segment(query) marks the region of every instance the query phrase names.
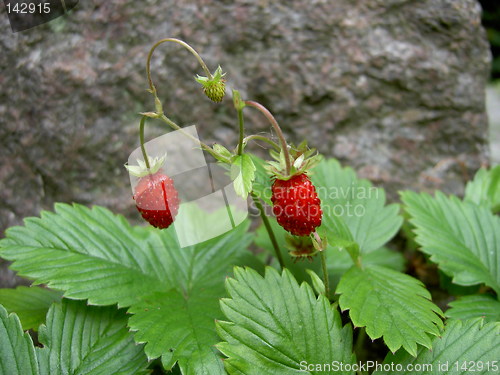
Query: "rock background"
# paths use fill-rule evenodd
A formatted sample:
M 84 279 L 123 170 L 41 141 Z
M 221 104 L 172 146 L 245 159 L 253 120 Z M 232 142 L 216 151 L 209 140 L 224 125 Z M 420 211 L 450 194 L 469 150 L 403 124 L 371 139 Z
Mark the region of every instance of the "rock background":
M 482 164 L 487 163 L 487 124 L 484 101 L 484 90 L 491 58 L 480 19 L 480 8 L 476 0 L 411 0 L 265 1 L 179 1 L 82 0 L 68 15 L 28 31 L 12 34 L 4 11 L 0 18 L 0 97 L 0 230 L 21 222 L 24 217 L 38 214 L 41 209 L 52 209 L 54 201 L 104 205 L 137 221 L 124 162 L 138 143 L 138 112 L 153 109 L 152 97 L 148 94 L 144 66 L 148 49 L 157 40 L 171 35 L 188 41 L 201 53 L 212 70 L 220 64 L 227 73 L 228 86 L 239 89 L 244 98 L 260 101 L 274 113 L 292 142 L 305 137 L 325 155 L 333 156 L 354 167 L 363 176 L 388 189 L 390 199 L 395 200 L 399 189 L 431 190 L 438 188 L 460 195 L 464 182 Z M 205 100 L 192 76 L 202 72 L 193 56 L 176 44 L 165 44 L 156 51 L 151 68 L 167 115 L 185 126 L 195 122 L 204 141 L 236 145 L 236 116 L 229 97 L 220 106 Z M 270 128 L 257 111 L 245 111 L 248 132 L 264 132 Z M 146 137 L 151 138 L 164 132 L 162 123 L 149 125 Z M 0 269 L 0 278 L 12 278 Z

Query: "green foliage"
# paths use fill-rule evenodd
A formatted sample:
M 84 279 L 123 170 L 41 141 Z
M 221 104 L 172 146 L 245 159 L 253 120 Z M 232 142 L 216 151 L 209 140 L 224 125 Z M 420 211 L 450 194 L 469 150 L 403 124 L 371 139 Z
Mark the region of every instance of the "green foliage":
M 336 291 L 340 296 L 339 303 L 342 310 L 349 310 L 349 315 L 355 327 L 366 327 L 367 334 L 373 339 L 383 337 L 385 342 L 391 351 L 395 351 L 402 347 L 411 354 L 415 355 L 417 351 L 417 343 L 431 348 L 431 341 L 427 333 L 434 335 L 439 335 L 439 328 L 442 327 L 442 322 L 438 314 L 442 314 L 439 308 L 430 301 L 431 296 L 422 283 L 408 275 L 379 266 L 372 266 L 364 268 L 353 267 L 342 277 Z
M 378 265 L 402 272 L 405 268 L 405 260 L 402 254 L 384 247 L 381 248 L 363 255 L 362 262 L 363 266 Z M 326 252 L 328 272 L 334 284 L 338 283 L 342 275 L 348 271 L 353 265 L 353 261 L 347 252 L 343 250 L 339 250 L 338 248 L 329 247 Z
M 255 178 L 255 172 L 256 168 L 253 162 L 251 157 L 247 154 L 243 154 L 235 156 L 235 157 L 231 166 L 231 176 L 236 194 L 246 199 L 248 195 L 252 190 L 252 184 Z
M 105 375 L 112 374 L 128 374 L 133 375 L 146 373 L 147 361 L 141 346 L 135 344 L 132 336 L 126 328 L 127 318 L 124 311 L 117 310 L 114 306 L 108 307 L 88 307 L 84 302 L 78 301 L 63 300 L 62 304 L 54 304 L 47 314 L 46 325 L 42 325 L 39 330 L 39 339 L 44 348 L 37 348 L 37 356 L 39 363 L 40 375 L 79 374 Z
M 354 364 L 351 324 L 342 325 L 336 302 L 331 306 L 325 296 L 319 257 L 310 262 L 293 263 L 291 256 L 285 256 L 286 269 L 281 273 L 268 266 L 263 277 L 253 269 L 236 268 L 234 278 L 227 278 L 236 264 L 252 265 L 260 272 L 262 264 L 245 249 L 254 238 L 247 231 L 249 223 L 245 222 L 230 232 L 197 245 L 181 248 L 174 228 L 159 230 L 149 227 L 132 227 L 122 218 L 101 207 L 89 209 L 79 205 L 57 204 L 54 213 L 44 212 L 40 218 L 27 218 L 24 226 L 10 228 L 0 243 L 0 257 L 13 261 L 12 268 L 35 282 L 64 292 L 65 297 L 88 300 L 89 304 L 128 307 L 129 317 L 114 306 L 96 307 L 65 299 L 51 307 L 38 335 L 43 348 L 34 348 L 30 337 L 23 332 L 18 318 L 1 309 L 0 370 L 7 374 L 140 374 L 146 371 L 147 359 L 159 358 L 167 370 L 176 368 L 184 375 L 341 373 L 305 365 L 333 363 Z M 313 177 L 324 208 L 323 224 L 318 232 L 330 242 L 325 251 L 329 276 L 333 279 L 340 308 L 348 311 L 355 327 L 365 327 L 370 339 L 382 338 L 394 355 L 386 358 L 400 364 L 436 362 L 435 352 L 444 358 L 487 359 L 489 354 L 479 355 L 479 351 L 497 344 L 496 338 L 484 331 L 497 329 L 499 302 L 488 295 L 467 296 L 451 303 L 446 316 L 465 320 L 463 324 L 450 320 L 444 332 L 440 309 L 431 302 L 429 293 L 421 282 L 403 273 L 404 261 L 402 254 L 383 247 L 401 227 L 398 205 L 385 205 L 385 194 L 332 159 L 320 162 Z M 492 213 L 496 201 L 495 176 L 481 171 L 468 186 L 466 201 L 436 193 L 436 197 L 406 191 L 402 197 L 416 233 L 416 241 L 435 262 L 460 285 L 486 284 L 498 292 L 500 219 Z M 0 290 L 0 301 L 21 316 L 25 330 L 42 322 L 51 302 L 60 300 L 62 293 L 38 287 L 22 287 L 15 290 Z M 254 184 L 240 173 L 242 188 L 247 194 L 251 189 L 264 197 L 271 183 L 259 161 L 248 156 L 255 176 Z M 260 227 L 254 242 L 265 250 L 264 257 L 274 252 L 268 233 Z M 453 339 L 462 334 L 470 340 L 485 339 L 484 347 L 473 342 L 458 346 L 442 344 L 446 337 Z M 271 218 L 271 226 L 284 253 L 286 232 Z M 227 212 L 223 210 L 211 213 L 210 220 L 217 224 Z M 466 319 L 483 316 L 483 323 Z M 474 355 L 462 355 L 470 349 Z M 493 322 L 481 328 L 485 321 Z
M 307 284 L 299 285 L 287 269 L 280 275 L 275 269 L 267 267 L 265 277 L 250 269 L 237 268 L 234 272 L 234 279 L 227 279 L 226 285 L 230 298 L 221 299 L 221 307 L 228 320 L 217 322 L 217 329 L 224 342 L 217 346 L 228 358 L 224 362 L 228 374 L 281 374 L 286 375 L 303 373 L 300 363 L 330 363 L 335 360 L 347 364 L 356 361 L 352 351 L 352 330 L 349 325 L 342 327 L 340 316 L 324 296 L 316 297 L 311 287 Z M 306 373 L 317 374 L 315 371 Z M 351 372 L 336 372 L 346 374 Z
M 256 168 L 255 173 L 255 179 L 253 182 L 253 186 L 252 188 L 255 194 L 267 204 L 272 207 L 271 194 L 271 178 L 265 167 L 266 161 L 252 154 L 249 154 Z
M 372 375 L 418 375 L 422 373 L 436 375 L 467 374 L 497 374 L 500 369 L 500 364 L 498 360 L 500 356 L 500 323 L 494 322 L 486 324 L 480 319 L 474 319 L 465 321 L 455 320 L 449 320 L 441 337 L 434 338 L 431 350 L 420 348 L 415 358 L 402 351 L 398 351 L 395 355 L 389 354 L 383 364 L 389 364 L 393 363 L 401 365 L 402 371 L 390 370 L 390 366 L 382 371 L 375 371 Z M 447 369 L 441 366 L 445 364 L 449 365 Z M 420 366 L 433 366 L 425 368 Z
M 47 324 L 39 327 L 39 340 L 43 347 L 35 348 L 29 335 L 22 332 L 21 326 L 17 316 L 13 314 L 8 316 L 6 311 L 0 304 L 0 375 L 57 375 L 61 374 L 76 375 L 101 375 L 116 374 L 127 375 L 146 374 L 147 360 L 141 346 L 136 345 L 126 326 L 127 319 L 123 311 L 118 310 L 114 307 L 91 307 L 80 301 L 63 300 L 62 303 L 53 304 L 47 314 Z
M 0 242 L 0 256 L 13 261 L 12 268 L 25 276 L 65 292 L 65 296 L 80 299 L 88 299 L 90 303 L 98 305 L 117 304 L 121 306 L 131 306 L 130 311 L 135 314 L 130 320 L 130 328 L 137 330 L 136 339 L 140 342 L 147 342 L 145 351 L 149 358 L 165 355 L 169 364 L 179 361 L 181 369 L 193 369 L 183 373 L 212 374 L 211 368 L 220 367 L 220 361 L 213 353 L 212 346 L 218 341 L 213 322 L 220 314 L 216 300 L 224 295 L 223 283 L 225 275 L 229 274 L 233 265 L 238 263 L 248 255 L 246 249 L 252 238 L 246 233 L 248 226 L 247 222 L 226 234 L 200 244 L 185 248 L 179 248 L 173 228 L 162 230 L 140 227 L 131 227 L 122 217 L 114 215 L 104 208 L 96 207 L 89 209 L 82 206 L 57 204 L 55 213 L 43 212 L 41 218 L 25 219 L 25 227 L 13 227 L 6 232 L 7 237 Z M 171 324 L 180 327 L 187 327 L 184 337 L 180 337 Z M 157 331 L 148 329 L 152 318 L 160 324 Z M 191 318 L 200 314 L 194 325 Z M 206 362 L 197 362 L 202 357 Z
M 350 168 L 342 168 L 338 161 L 334 159 L 325 159 L 313 170 L 312 179 L 322 203 L 323 216 L 322 229 L 327 235 L 329 244 L 335 246 L 339 243 L 344 244 L 354 241 L 359 247 L 361 254 L 365 254 L 378 249 L 388 242 L 398 231 L 402 223 L 402 218 L 398 215 L 399 206 L 395 204 L 385 206 L 385 193 L 383 189 L 373 187 L 369 181 L 357 178 L 355 172 Z
M 336 281 L 348 270 L 353 263 L 348 254 L 352 253 L 355 259 L 359 250 L 363 264 L 377 264 L 402 271 L 404 267 L 404 259 L 402 254 L 382 248 L 394 235 L 401 228 L 402 218 L 398 215 L 399 209 L 397 204 L 385 205 L 385 194 L 383 189 L 373 187 L 369 181 L 358 179 L 354 171 L 350 168 L 342 168 L 336 159 L 325 159 L 315 168 L 311 171 L 312 179 L 322 202 L 323 215 L 322 226 L 317 230 L 321 235 L 325 235 L 328 239 L 327 260 L 330 276 Z M 285 259 L 286 265 L 299 280 L 309 280 L 304 270 L 309 267 L 317 272 L 320 268 L 319 263 L 315 258 L 313 264 L 293 264 Z M 258 170 L 254 190 L 257 183 L 259 192 L 270 191 L 269 177 L 265 177 L 265 170 L 259 173 L 260 159 L 253 157 Z M 257 231 L 256 244 L 270 253 L 274 251 L 265 228 L 261 226 Z M 284 244 L 286 231 L 278 225 L 272 218 L 271 223 L 279 244 Z M 268 204 L 273 205 L 269 200 Z
M 454 301 L 449 303 L 450 308 L 445 313 L 446 317 L 464 320 L 476 318 L 483 318 L 487 322 L 500 321 L 500 302 L 491 296 L 489 295 L 473 295 L 462 297 Z
M 411 216 L 411 221 L 415 227 L 416 239 L 422 250 L 431 256 L 431 260 L 437 263 L 443 271 L 453 277 L 453 283 L 465 286 L 484 283 L 500 294 L 500 218 L 492 214 L 487 207 L 477 205 L 468 201 L 463 202 L 454 196 L 448 197 L 438 191 L 434 198 L 427 194 L 419 194 L 408 191 L 401 194 L 406 210 Z
M 8 314 L 4 307 L 0 304 L 0 375 L 29 375 L 38 373 L 38 365 L 32 340 L 29 334 L 23 332 L 19 318 L 14 314 Z
M 465 199 L 479 205 L 485 206 L 495 213 L 500 212 L 500 165 L 499 165 L 489 170 L 483 168 L 478 171 L 475 176 L 474 179 L 467 184 L 465 192 Z
M 36 330 L 41 323 L 45 322 L 45 317 L 49 308 L 53 302 L 59 302 L 62 296 L 61 292 L 39 287 L 30 287 L 20 286 L 15 289 L 0 289 L 0 304 L 10 313 L 15 312 L 21 322 L 23 330 L 31 329 Z

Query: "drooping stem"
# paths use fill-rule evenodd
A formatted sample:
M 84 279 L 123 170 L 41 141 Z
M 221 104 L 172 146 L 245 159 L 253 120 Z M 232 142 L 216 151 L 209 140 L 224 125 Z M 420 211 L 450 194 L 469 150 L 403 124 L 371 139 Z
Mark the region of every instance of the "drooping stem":
M 173 121 L 168 118 L 165 114 L 160 114 L 162 116 L 158 117 L 160 119 L 168 125 L 175 130 L 179 131 L 197 144 L 204 150 L 206 151 L 216 158 L 220 160 L 221 158 L 225 163 L 230 163 L 230 160 L 224 157 L 216 152 L 209 146 L 195 137 L 188 133 L 182 128 Z
M 205 73 L 209 79 L 213 79 L 213 77 L 205 63 L 201 57 L 190 45 L 183 41 L 175 38 L 166 38 L 159 41 L 153 45 L 148 54 L 146 66 L 146 71 L 150 89 L 152 93 L 156 96 L 156 89 L 154 85 L 151 77 L 150 66 L 152 56 L 154 51 L 157 47 L 163 43 L 168 42 L 172 42 L 177 43 L 183 46 L 195 56 Z
M 145 164 L 148 170 L 150 170 L 149 158 L 146 152 L 144 142 L 145 144 L 144 136 L 144 132 L 145 122 L 147 118 L 147 116 L 142 116 L 140 123 L 140 145 L 142 153 L 144 158 Z
M 261 203 L 260 200 L 254 192 L 251 193 L 252 198 L 256 206 L 259 211 L 261 218 L 267 231 L 275 252 L 277 258 L 281 268 L 282 269 L 285 267 L 283 258 L 277 241 L 273 230 L 270 224 L 269 220 Z
M 249 143 L 248 142 L 251 140 L 258 140 L 263 141 L 267 143 L 273 147 L 278 151 L 280 150 L 280 147 L 277 143 L 270 139 L 265 136 L 259 135 L 252 135 L 245 137 L 243 140 L 243 144 Z
M 325 296 L 329 299 L 330 292 L 329 287 L 329 280 L 326 262 L 326 256 L 323 249 L 323 251 L 320 251 L 320 255 L 321 259 L 323 276 L 325 288 Z
M 273 127 L 281 143 L 285 158 L 285 171 L 288 176 L 290 174 L 291 166 L 290 155 L 288 150 L 288 146 L 282 131 L 279 125 L 274 117 L 268 109 L 261 104 L 253 101 L 245 101 L 244 103 L 249 106 L 251 106 L 259 110 L 266 117 Z
M 244 131 L 244 123 L 243 112 L 243 108 L 239 107 L 241 108 L 237 108 L 238 121 L 239 127 L 239 133 L 238 152 L 237 150 L 238 155 L 241 155 L 243 151 Z

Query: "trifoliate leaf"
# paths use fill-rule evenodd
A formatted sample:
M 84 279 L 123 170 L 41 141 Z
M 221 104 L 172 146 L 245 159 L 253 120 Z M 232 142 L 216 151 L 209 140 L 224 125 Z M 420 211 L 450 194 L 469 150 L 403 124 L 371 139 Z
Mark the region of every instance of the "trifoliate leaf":
M 261 375 L 265 374 L 282 375 L 303 374 L 351 374 L 351 372 L 317 371 L 306 366 L 310 365 L 331 363 L 336 361 L 351 365 L 355 359 L 352 353 L 352 330 L 350 326 L 342 326 L 339 313 L 322 294 L 317 299 L 312 289 L 308 284 L 299 285 L 289 271 L 285 269 L 281 275 L 273 268 L 267 267 L 264 278 L 252 269 L 237 268 L 234 272 L 234 279 L 227 279 L 226 285 L 230 298 L 221 299 L 221 307 L 228 321 L 217 321 L 217 331 L 224 342 L 217 345 L 220 351 L 228 357 L 224 362 L 227 371 L 231 374 Z
M 449 303 L 450 308 L 445 313 L 446 317 L 464 320 L 476 318 L 484 318 L 486 322 L 500 321 L 500 302 L 492 296 L 482 294 L 484 295 L 473 295 L 461 297 L 454 301 Z
M 423 374 L 434 375 L 449 375 L 468 374 L 489 375 L 498 374 L 500 369 L 499 359 L 500 355 L 500 323 L 494 322 L 486 324 L 480 319 L 474 319 L 465 321 L 455 320 L 448 320 L 444 332 L 441 337 L 434 338 L 432 342 L 432 350 L 420 347 L 415 358 L 403 351 L 398 351 L 395 355 L 389 354 L 384 361 L 382 370 L 376 371 L 372 375 L 419 375 Z
M 467 201 L 463 202 L 454 196 L 448 197 L 438 191 L 434 198 L 425 193 L 419 194 L 408 191 L 401 194 L 406 210 L 411 216 L 410 222 L 415 226 L 416 240 L 424 252 L 431 255 L 431 260 L 437 263 L 441 270 L 452 277 L 454 283 L 464 286 L 474 285 L 483 283 L 491 287 L 500 295 L 500 218 L 492 214 L 488 208 Z
M 22 275 L 65 291 L 65 295 L 77 299 L 87 299 L 93 304 L 102 305 L 117 303 L 121 306 L 131 306 L 130 311 L 135 314 L 130 321 L 130 327 L 137 332 L 135 337 L 138 341 L 147 342 L 145 352 L 151 359 L 160 355 L 169 356 L 173 365 L 177 360 L 184 374 L 215 375 L 223 373 L 212 370 L 222 368 L 218 356 L 206 354 L 213 353 L 213 345 L 218 342 L 213 319 L 220 317 L 220 310 L 217 304 L 218 298 L 223 296 L 224 278 L 243 257 L 248 255 L 246 249 L 252 238 L 247 234 L 248 222 L 243 223 L 230 232 L 197 245 L 181 248 L 177 241 L 174 226 L 163 230 L 146 227 L 132 227 L 120 216 L 116 216 L 100 206 L 89 209 L 79 205 L 57 204 L 55 213 L 43 212 L 41 218 L 25 219 L 25 227 L 14 227 L 7 230 L 5 239 L 0 241 L 0 256 L 15 262 L 10 266 Z M 171 302 L 163 300 L 163 296 L 176 296 L 175 292 L 189 303 L 175 305 L 176 309 L 166 310 L 160 307 Z M 160 324 L 155 332 L 148 329 L 151 311 L 148 305 L 162 315 L 155 322 Z M 180 337 L 170 324 L 184 328 L 184 336 Z M 194 326 L 191 319 L 196 313 L 201 315 Z M 165 347 L 164 342 L 177 343 L 178 347 Z M 203 298 L 213 298 L 210 303 Z
M 417 355 L 417 343 L 431 349 L 431 340 L 428 334 L 439 335 L 442 322 L 439 316 L 443 314 L 438 307 L 432 303 L 430 294 L 421 282 L 405 274 L 381 266 L 365 266 L 364 268 L 352 267 L 341 279 L 336 291 L 340 296 L 339 303 L 342 310 L 349 310 L 349 315 L 355 327 L 366 327 L 366 332 L 373 340 L 382 337 L 390 350 L 394 352 L 402 347 L 412 355 Z
M 0 304 L 4 306 L 9 313 L 15 312 L 22 324 L 23 330 L 31 329 L 36 330 L 40 324 L 44 323 L 47 312 L 52 303 L 60 301 L 62 296 L 62 292 L 52 290 L 40 287 L 30 287 L 20 286 L 15 289 L 0 289 Z

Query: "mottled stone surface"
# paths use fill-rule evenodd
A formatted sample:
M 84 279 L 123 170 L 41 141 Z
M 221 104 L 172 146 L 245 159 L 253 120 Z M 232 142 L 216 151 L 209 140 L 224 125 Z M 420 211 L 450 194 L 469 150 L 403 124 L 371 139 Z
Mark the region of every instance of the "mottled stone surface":
M 327 156 L 334 156 L 357 169 L 360 174 L 387 188 L 391 199 L 396 199 L 397 189 L 443 189 L 448 192 L 461 193 L 464 179 L 487 160 L 487 134 L 484 104 L 484 88 L 490 61 L 488 46 L 480 22 L 480 8 L 475 0 L 362 0 L 273 2 L 269 1 L 169 1 L 96 0 L 82 2 L 67 16 L 25 32 L 11 33 L 5 14 L 0 17 L 0 83 L 0 231 L 43 209 L 52 209 L 54 201 L 103 205 L 137 219 L 123 165 L 132 149 L 138 145 L 137 112 L 154 109 L 145 78 L 144 65 L 148 49 L 156 40 L 169 36 L 181 38 L 189 42 L 202 53 L 212 70 L 219 64 L 227 71 L 228 86 L 239 89 L 245 98 L 260 101 L 274 113 L 292 141 L 306 137 Z M 206 100 L 192 77 L 202 72 L 194 58 L 178 45 L 162 45 L 153 56 L 153 75 L 167 113 L 181 124 L 197 124 L 205 141 L 234 145 L 237 139 L 235 114 L 229 97 L 219 106 Z M 266 132 L 270 128 L 260 114 L 248 108 L 246 125 L 249 132 Z M 151 138 L 163 131 L 163 125 L 159 123 L 148 127 L 147 137 Z

